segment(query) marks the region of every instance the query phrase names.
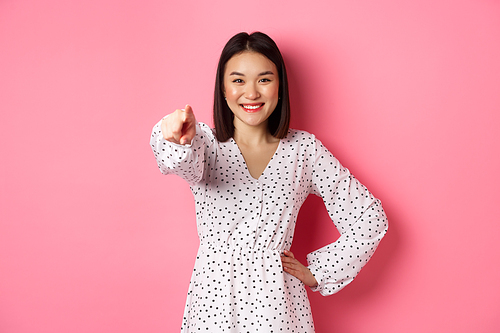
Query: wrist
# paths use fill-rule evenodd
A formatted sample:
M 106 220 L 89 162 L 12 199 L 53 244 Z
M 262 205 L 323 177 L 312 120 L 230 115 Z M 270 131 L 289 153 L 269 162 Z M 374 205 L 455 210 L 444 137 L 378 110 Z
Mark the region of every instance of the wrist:
M 308 268 L 309 273 L 309 277 L 306 284 L 308 286 L 311 288 L 314 288 L 318 286 L 318 283 L 316 279 L 310 270 Z

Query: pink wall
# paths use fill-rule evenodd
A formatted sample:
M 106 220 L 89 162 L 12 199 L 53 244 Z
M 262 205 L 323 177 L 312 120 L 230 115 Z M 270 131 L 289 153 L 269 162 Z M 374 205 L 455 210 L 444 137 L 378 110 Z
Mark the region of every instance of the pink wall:
M 0 195 L 0 333 L 178 332 L 188 283 L 197 247 L 193 201 L 186 183 L 174 177 L 164 177 L 158 171 L 148 144 L 151 127 L 161 116 L 190 102 L 199 120 L 210 122 L 213 82 L 218 55 L 228 38 L 239 31 L 261 30 L 271 35 L 282 49 L 289 70 L 293 107 L 293 126 L 315 133 L 383 202 L 391 223 L 390 231 L 375 256 L 353 284 L 335 296 L 310 295 L 318 333 L 498 332 L 500 328 L 500 260 L 498 210 L 500 199 L 500 1 L 444 1 L 267 1 L 131 1 L 1 0 L 0 5 L 0 136 L 1 158 Z M 310 197 L 301 213 L 294 248 L 300 257 L 336 237 L 320 201 Z

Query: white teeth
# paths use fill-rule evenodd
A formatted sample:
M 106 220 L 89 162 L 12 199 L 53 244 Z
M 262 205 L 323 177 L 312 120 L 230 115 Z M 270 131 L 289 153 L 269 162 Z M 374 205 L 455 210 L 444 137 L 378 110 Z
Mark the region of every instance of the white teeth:
M 249 106 L 251 105 L 244 105 L 243 107 L 247 109 L 257 109 L 261 107 L 261 105 Z

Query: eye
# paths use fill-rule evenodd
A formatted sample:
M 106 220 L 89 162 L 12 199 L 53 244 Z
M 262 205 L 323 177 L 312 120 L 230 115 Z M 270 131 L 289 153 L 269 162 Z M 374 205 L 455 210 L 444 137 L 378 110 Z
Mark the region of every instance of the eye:
M 243 80 L 239 79 L 236 79 L 231 82 L 235 83 L 243 83 Z
M 267 78 L 262 78 L 262 79 L 258 81 L 264 83 L 271 82 L 271 80 Z

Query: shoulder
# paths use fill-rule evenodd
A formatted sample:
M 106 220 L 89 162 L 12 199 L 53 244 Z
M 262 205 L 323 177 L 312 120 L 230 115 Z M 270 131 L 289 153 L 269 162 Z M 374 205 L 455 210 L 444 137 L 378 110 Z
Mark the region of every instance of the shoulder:
M 315 135 L 306 131 L 294 129 L 289 129 L 287 136 L 282 140 L 292 145 L 307 146 L 315 143 L 316 139 Z
M 290 157 L 292 155 L 296 155 L 300 158 L 303 157 L 308 158 L 312 158 L 316 153 L 316 139 L 315 135 L 306 131 L 293 129 L 289 129 L 287 136 L 281 140 L 282 149 L 288 153 Z
M 313 134 L 306 131 L 293 129 L 289 129 L 288 135 L 283 139 L 284 143 L 293 150 L 297 150 L 303 153 L 311 155 L 320 155 L 325 153 L 332 154 L 324 144 Z

